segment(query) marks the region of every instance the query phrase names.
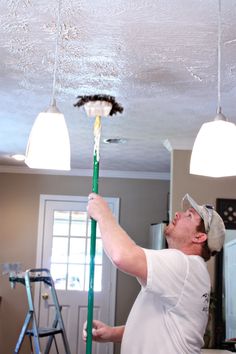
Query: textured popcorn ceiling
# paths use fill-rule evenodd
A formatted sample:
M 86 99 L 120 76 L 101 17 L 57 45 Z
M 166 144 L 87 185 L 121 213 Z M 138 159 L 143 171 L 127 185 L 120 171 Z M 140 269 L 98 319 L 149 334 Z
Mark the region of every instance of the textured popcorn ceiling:
M 72 169 L 90 169 L 92 165 L 93 143 L 93 120 L 86 117 L 84 110 L 72 107 L 77 95 L 96 94 L 103 93 L 113 95 L 124 108 L 123 114 L 102 121 L 102 138 L 125 138 L 128 143 L 117 145 L 101 144 L 101 169 L 106 170 L 157 172 L 170 172 L 170 154 L 162 143 L 167 139 L 174 148 L 184 148 L 191 149 L 195 137 L 202 123 L 213 119 L 216 111 L 217 95 L 217 34 L 218 0 L 212 0 L 113 0 L 62 1 L 59 47 L 59 59 L 56 89 L 57 106 L 64 113 L 69 130 L 72 153 Z M 24 153 L 31 127 L 38 113 L 47 108 L 50 102 L 52 90 L 54 57 L 56 38 L 57 0 L 0 0 L 0 165 L 11 165 L 24 166 L 24 163 L 17 163 L 8 156 L 14 153 Z M 236 87 L 236 0 L 222 0 L 222 100 L 223 112 L 230 121 L 236 122 Z

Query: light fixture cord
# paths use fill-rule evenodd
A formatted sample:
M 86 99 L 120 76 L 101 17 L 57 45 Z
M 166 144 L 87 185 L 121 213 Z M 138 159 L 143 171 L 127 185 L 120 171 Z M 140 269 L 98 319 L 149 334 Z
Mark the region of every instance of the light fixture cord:
M 222 32 L 221 27 L 221 0 L 219 0 L 218 5 L 218 97 L 217 110 L 217 114 L 221 113 L 221 36 Z
M 55 105 L 55 95 L 56 77 L 58 65 L 58 48 L 59 44 L 60 26 L 61 6 L 61 0 L 58 0 L 58 12 L 57 21 L 56 36 L 56 40 L 55 53 L 54 62 L 53 79 L 52 93 L 51 104 L 52 106 Z

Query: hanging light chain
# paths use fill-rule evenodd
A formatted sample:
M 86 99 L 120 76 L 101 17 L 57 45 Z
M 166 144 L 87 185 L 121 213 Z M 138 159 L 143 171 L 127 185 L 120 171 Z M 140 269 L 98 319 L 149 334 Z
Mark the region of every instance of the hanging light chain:
M 58 0 L 58 13 L 57 20 L 56 35 L 56 39 L 55 52 L 54 61 L 53 80 L 52 92 L 51 105 L 55 105 L 55 91 L 56 81 L 56 77 L 58 66 L 58 51 L 60 32 L 60 26 L 61 8 L 61 0 Z

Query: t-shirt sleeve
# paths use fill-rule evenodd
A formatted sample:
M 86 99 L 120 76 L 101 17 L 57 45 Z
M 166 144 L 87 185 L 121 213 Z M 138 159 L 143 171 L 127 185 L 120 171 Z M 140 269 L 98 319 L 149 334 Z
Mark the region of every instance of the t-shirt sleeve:
M 188 275 L 188 260 L 186 256 L 181 252 L 177 250 L 171 249 L 157 250 L 153 250 L 143 249 L 146 255 L 147 263 L 147 281 L 145 286 L 143 286 L 143 290 L 155 293 L 159 296 L 160 300 L 162 300 L 171 307 L 176 305 L 182 293 L 186 279 Z

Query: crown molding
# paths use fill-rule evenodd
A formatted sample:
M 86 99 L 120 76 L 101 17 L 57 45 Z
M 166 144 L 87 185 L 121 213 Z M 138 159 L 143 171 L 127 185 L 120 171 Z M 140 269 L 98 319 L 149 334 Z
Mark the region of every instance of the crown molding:
M 69 171 L 42 170 L 35 169 L 31 169 L 26 167 L 18 166 L 12 166 L 0 165 L 0 173 L 8 173 L 31 174 L 53 175 L 74 176 L 86 176 L 90 177 L 94 174 L 92 169 L 73 169 Z M 143 171 L 130 171 L 108 170 L 100 170 L 99 177 L 116 178 L 139 179 L 162 180 L 170 180 L 170 173 L 147 172 Z
M 171 153 L 175 150 L 192 150 L 194 141 L 194 139 L 190 137 L 190 138 L 181 139 L 169 138 L 171 139 L 166 139 L 163 141 L 162 142 L 163 146 Z

